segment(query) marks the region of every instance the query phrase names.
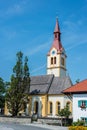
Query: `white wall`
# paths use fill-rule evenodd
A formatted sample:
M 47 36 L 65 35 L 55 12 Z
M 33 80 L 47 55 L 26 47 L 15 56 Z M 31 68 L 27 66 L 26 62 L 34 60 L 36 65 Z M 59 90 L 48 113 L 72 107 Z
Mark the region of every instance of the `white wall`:
M 47 74 L 53 74 L 57 77 L 62 77 L 66 76 L 66 69 L 65 71 L 66 67 L 66 59 L 65 55 L 61 55 L 61 53 L 58 53 L 56 49 L 54 48 L 52 48 L 51 52 L 50 50 L 50 55 L 47 56 Z M 51 64 L 51 58 L 54 57 L 52 58 L 56 57 L 56 64 Z M 65 62 L 64 67 L 61 63 L 61 57 L 63 57 Z M 55 54 L 52 54 L 52 51 L 55 51 Z
M 73 121 L 77 121 L 77 120 L 82 118 L 80 117 L 86 117 L 87 119 L 87 109 L 86 107 L 86 112 L 85 110 L 81 110 L 80 106 L 79 108 L 78 105 L 78 101 L 81 100 L 87 100 L 87 94 L 74 94 L 73 97 Z
M 59 101 L 61 105 L 61 109 L 63 109 L 66 105 L 66 104 L 68 101 L 71 102 L 71 100 L 65 96 L 63 95 L 56 95 L 54 96 L 48 96 L 48 102 L 52 102 L 53 104 L 53 109 L 52 116 L 55 117 L 56 117 L 56 102 Z

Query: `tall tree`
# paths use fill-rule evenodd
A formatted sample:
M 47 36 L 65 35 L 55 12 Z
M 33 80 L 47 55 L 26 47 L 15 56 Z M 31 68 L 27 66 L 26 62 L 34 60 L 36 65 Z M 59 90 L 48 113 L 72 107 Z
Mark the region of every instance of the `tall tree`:
M 13 116 L 19 115 L 18 114 L 21 110 L 25 109 L 25 105 L 28 99 L 28 95 L 30 83 L 30 77 L 28 65 L 28 59 L 29 58 L 25 57 L 24 64 L 23 63 L 23 53 L 21 52 L 19 52 L 16 54 L 17 58 L 16 64 L 13 69 L 13 73 L 11 77 L 10 87 L 8 88 L 6 96 L 7 107 L 9 111 L 12 115 Z
M 2 78 L 0 76 L 0 108 L 1 110 L 4 106 L 5 98 L 5 84 Z

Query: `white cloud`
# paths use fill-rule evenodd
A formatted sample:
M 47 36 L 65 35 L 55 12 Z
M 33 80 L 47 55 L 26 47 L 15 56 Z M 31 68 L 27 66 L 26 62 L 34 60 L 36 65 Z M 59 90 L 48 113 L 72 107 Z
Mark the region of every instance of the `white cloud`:
M 44 68 L 46 68 L 46 64 L 42 65 L 43 66 L 36 68 L 38 69 L 34 69 L 32 72 L 31 70 L 31 74 L 35 73 L 43 69 Z
M 64 21 L 64 24 L 63 22 L 65 29 L 64 27 L 63 36 L 63 42 L 66 47 L 65 46 L 66 50 L 70 50 L 77 47 L 78 46 L 80 46 L 84 44 L 87 44 L 87 32 L 86 27 L 84 30 L 83 25 L 85 26 L 85 24 L 84 20 L 77 20 L 76 22 L 68 21 Z
M 77 43 L 73 42 L 75 43 L 71 45 L 70 43 L 70 46 L 66 48 L 66 51 L 73 49 L 81 45 L 86 44 L 87 44 L 87 39 L 85 40 L 80 41 L 82 42 Z
M 52 40 L 49 40 L 49 42 L 43 43 L 41 43 L 41 44 L 37 46 L 36 44 L 35 47 L 31 48 L 30 47 L 27 51 L 26 49 L 25 55 L 26 54 L 30 56 L 35 54 L 39 52 L 45 50 L 43 49 L 49 48 L 50 44 L 51 44 Z

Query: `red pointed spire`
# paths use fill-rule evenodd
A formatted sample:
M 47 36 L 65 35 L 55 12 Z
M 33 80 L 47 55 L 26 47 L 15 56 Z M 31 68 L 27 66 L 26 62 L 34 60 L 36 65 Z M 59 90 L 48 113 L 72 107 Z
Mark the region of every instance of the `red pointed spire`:
M 58 22 L 58 18 L 56 18 L 56 23 L 54 31 L 54 33 L 57 32 L 61 33 L 60 32 L 60 30 Z
M 58 21 L 58 17 L 56 20 L 56 23 L 54 31 L 54 39 L 51 49 L 53 48 L 53 47 L 57 49 L 58 52 L 61 52 L 63 49 L 63 45 L 62 47 L 61 40 L 60 35 L 61 35 L 59 26 Z

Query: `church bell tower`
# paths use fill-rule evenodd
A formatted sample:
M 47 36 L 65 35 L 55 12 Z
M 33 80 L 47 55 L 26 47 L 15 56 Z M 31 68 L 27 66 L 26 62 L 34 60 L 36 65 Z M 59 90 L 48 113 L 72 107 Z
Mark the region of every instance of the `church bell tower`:
M 51 47 L 50 50 L 47 55 L 47 74 L 53 74 L 57 77 L 65 77 L 66 75 L 66 57 L 67 57 L 64 49 L 61 42 L 61 38 L 60 35 L 61 37 L 60 27 L 59 29 L 58 19 L 56 19 L 56 23 L 55 28 L 53 33 L 54 37 L 54 39 Z

